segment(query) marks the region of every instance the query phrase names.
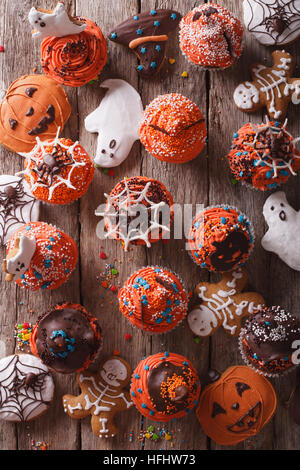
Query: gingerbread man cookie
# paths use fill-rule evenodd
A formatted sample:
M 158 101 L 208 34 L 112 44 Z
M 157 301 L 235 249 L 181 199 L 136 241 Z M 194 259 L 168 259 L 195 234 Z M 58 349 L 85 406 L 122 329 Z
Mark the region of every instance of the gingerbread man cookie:
M 283 50 L 277 50 L 272 53 L 273 61 L 273 66 L 268 67 L 262 64 L 256 63 L 251 66 L 250 71 L 252 78 L 251 82 L 247 81 L 238 85 L 234 92 L 234 101 L 236 106 L 242 111 L 252 113 L 266 106 L 269 116 L 273 119 L 282 119 L 286 116 L 288 105 L 291 100 L 293 104 L 300 104 L 300 78 L 293 78 L 294 60 L 292 56 Z
M 100 438 L 106 438 L 113 437 L 117 434 L 118 430 L 114 422 L 114 417 L 117 412 L 130 408 L 133 405 L 128 392 L 123 389 L 129 383 L 131 376 L 131 367 L 125 360 L 118 356 L 113 356 L 103 362 L 97 373 L 85 371 L 77 375 L 77 381 L 82 391 L 79 396 L 63 395 L 63 402 L 64 410 L 72 419 L 82 419 L 91 414 L 91 425 L 93 433 Z
M 219 283 L 212 283 L 202 282 L 197 285 L 196 290 L 197 295 L 202 301 L 201 305 L 195 307 L 189 314 L 187 318 L 189 327 L 194 334 L 200 337 L 205 337 L 210 336 L 222 325 L 225 331 L 232 336 L 238 336 L 241 329 L 241 322 L 242 318 L 250 314 L 254 313 L 256 309 L 265 304 L 263 297 L 255 292 L 242 292 L 247 282 L 248 276 L 247 272 L 243 267 L 234 271 L 224 274 Z

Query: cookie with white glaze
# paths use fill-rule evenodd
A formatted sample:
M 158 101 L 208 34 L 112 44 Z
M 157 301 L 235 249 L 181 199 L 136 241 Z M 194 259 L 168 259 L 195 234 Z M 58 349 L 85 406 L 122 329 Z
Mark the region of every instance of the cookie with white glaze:
M 0 419 L 11 422 L 26 422 L 36 419 L 47 411 L 54 397 L 54 384 L 53 379 L 47 367 L 43 364 L 39 358 L 29 354 L 21 354 L 19 355 L 11 355 L 0 360 Z
M 244 22 L 246 27 L 260 43 L 266 46 L 281 46 L 289 44 L 297 40 L 300 35 L 300 0 L 243 0 Z
M 31 221 L 33 222 L 38 221 L 40 212 L 40 203 L 34 198 L 26 181 L 20 177 L 9 175 L 0 175 L 0 246 L 4 246 L 16 229 L 17 229 L 22 225 Z

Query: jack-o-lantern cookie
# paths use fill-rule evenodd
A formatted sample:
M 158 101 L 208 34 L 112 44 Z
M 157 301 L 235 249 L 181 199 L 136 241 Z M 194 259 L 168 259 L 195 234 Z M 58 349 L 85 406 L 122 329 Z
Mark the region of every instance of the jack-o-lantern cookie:
M 300 78 L 294 78 L 293 74 L 295 63 L 293 56 L 283 50 L 277 50 L 272 53 L 273 61 L 273 65 L 269 67 L 263 64 L 256 63 L 251 66 L 250 70 L 252 81 L 247 81 L 238 85 L 234 92 L 234 104 L 241 110 L 248 113 L 255 112 L 262 108 L 266 108 L 271 119 L 284 119 L 287 112 L 288 104 L 291 102 L 296 105 L 300 103 Z
M 60 230 L 53 226 L 43 222 L 32 222 L 23 225 L 13 233 L 8 242 L 7 249 L 7 256 L 3 263 L 3 269 L 6 274 L 6 280 L 9 282 L 15 281 L 19 285 L 33 291 L 40 290 L 51 290 L 56 288 L 66 282 L 76 266 L 78 258 L 78 249 L 76 244 L 72 238 Z
M 194 220 L 188 236 L 188 251 L 194 262 L 202 268 L 222 273 L 235 269 L 243 265 L 247 259 L 254 245 L 254 235 L 251 223 L 246 216 L 233 207 L 222 205 L 218 206 L 206 208 L 199 212 Z
M 221 445 L 228 446 L 235 445 L 245 440 L 258 434 L 262 429 L 271 419 L 275 412 L 277 404 L 277 399 L 275 391 L 271 383 L 264 377 L 256 373 L 248 367 L 244 366 L 232 366 L 224 372 L 220 378 L 206 387 L 200 397 L 199 404 L 196 410 L 197 417 L 204 431 L 212 440 Z
M 70 116 L 71 108 L 66 94 L 61 86 L 51 79 L 43 75 L 31 75 L 24 76 L 14 81 L 10 86 L 3 100 L 0 104 L 0 143 L 11 151 L 22 154 L 31 151 L 35 145 L 37 137 L 45 140 L 53 138 L 57 135 L 58 130 L 62 131 L 66 122 Z
M 248 276 L 247 272 L 244 268 L 240 268 L 235 271 L 223 274 L 221 281 L 217 283 L 200 282 L 197 286 L 195 291 L 202 302 L 201 305 L 194 307 L 187 317 L 188 324 L 192 332 L 199 337 L 206 337 L 212 335 L 221 325 L 227 333 L 233 336 L 238 336 L 241 329 L 241 322 L 244 317 L 252 314 L 265 303 L 262 296 L 254 292 L 242 292 L 247 282 Z
M 121 411 L 129 409 L 133 405 L 129 393 L 125 389 L 130 380 L 131 372 L 131 367 L 125 360 L 118 356 L 113 356 L 103 362 L 97 373 L 84 371 L 77 375 L 77 381 L 81 389 L 81 393 L 79 396 L 63 395 L 63 404 L 64 410 L 72 419 L 81 419 L 91 415 L 91 425 L 93 433 L 100 438 L 107 438 L 114 437 L 118 432 L 114 419 L 115 414 Z

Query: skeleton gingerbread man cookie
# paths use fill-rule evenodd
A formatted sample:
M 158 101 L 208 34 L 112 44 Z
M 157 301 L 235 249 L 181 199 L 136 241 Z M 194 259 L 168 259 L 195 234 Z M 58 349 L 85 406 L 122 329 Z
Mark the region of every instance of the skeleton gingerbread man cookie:
M 250 71 L 252 77 L 252 81 L 247 81 L 238 85 L 234 92 L 234 104 L 241 110 L 249 113 L 254 112 L 266 106 L 269 116 L 273 119 L 284 119 L 286 115 L 289 102 L 291 101 L 295 105 L 300 103 L 300 78 L 293 78 L 294 62 L 292 55 L 282 50 L 277 50 L 272 53 L 273 61 L 273 66 L 268 67 L 262 64 L 256 63 L 251 66 Z
M 114 417 L 117 412 L 128 409 L 133 405 L 128 392 L 124 390 L 131 378 L 131 367 L 125 360 L 118 356 L 113 356 L 103 362 L 97 373 L 85 371 L 77 375 L 77 381 L 82 391 L 79 396 L 63 395 L 63 402 L 64 410 L 72 419 L 82 419 L 91 414 L 91 425 L 93 433 L 100 438 L 106 438 L 113 437 L 117 434 L 118 430 L 114 422 Z
M 225 273 L 219 283 L 212 283 L 202 282 L 197 285 L 196 290 L 197 295 L 202 301 L 201 305 L 196 306 L 189 314 L 187 318 L 189 327 L 194 334 L 199 337 L 204 337 L 211 336 L 221 325 L 227 333 L 233 336 L 238 336 L 240 332 L 242 318 L 250 314 L 254 313 L 256 309 L 265 304 L 263 297 L 257 293 L 253 292 L 242 292 L 247 282 L 248 276 L 247 272 L 243 267 L 229 273 Z

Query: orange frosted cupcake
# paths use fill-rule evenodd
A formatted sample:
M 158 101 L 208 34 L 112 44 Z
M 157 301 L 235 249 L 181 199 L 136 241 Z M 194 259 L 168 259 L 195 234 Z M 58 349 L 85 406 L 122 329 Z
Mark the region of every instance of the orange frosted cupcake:
M 172 163 L 183 163 L 191 160 L 200 154 L 206 142 L 207 131 L 204 118 L 197 105 L 187 98 L 179 94 L 173 93 L 160 96 L 153 100 L 146 108 L 139 132 L 141 142 L 145 146 L 149 153 L 160 160 Z
M 287 131 L 286 127 L 287 121 L 283 124 L 277 121 L 270 121 L 267 119 L 266 123 L 256 124 L 249 123 L 245 125 L 234 134 L 233 139 L 232 149 L 227 156 L 231 171 L 235 179 L 248 184 L 255 188 L 263 191 L 267 190 L 276 189 L 288 180 L 291 175 L 295 176 L 300 167 L 300 152 L 296 149 L 292 135 Z
M 204 68 L 225 69 L 233 65 L 239 58 L 242 52 L 242 40 L 244 29 L 240 21 L 235 17 L 226 9 L 214 3 L 207 3 L 195 8 L 182 19 L 180 25 L 180 48 L 189 61 Z
M 48 37 L 43 40 L 41 47 L 41 62 L 44 73 L 61 84 L 72 87 L 78 87 L 84 85 L 98 76 L 105 64 L 107 59 L 107 43 L 99 27 L 89 19 L 76 17 L 75 19 L 80 21 L 86 23 L 86 28 L 78 34 L 60 37 Z
M 31 352 L 40 358 L 45 365 L 59 373 L 68 374 L 81 371 L 89 367 L 94 361 L 101 349 L 102 343 L 101 329 L 96 318 L 86 311 L 84 307 L 80 305 L 72 303 L 60 303 L 44 314 L 39 318 L 37 323 L 34 327 L 30 339 Z
M 195 263 L 211 271 L 224 272 L 230 271 L 243 265 L 251 252 L 254 242 L 254 236 L 251 225 L 247 217 L 230 206 L 220 206 L 210 207 L 200 212 L 194 220 L 188 236 L 188 245 L 189 253 Z
M 8 242 L 6 259 L 4 260 L 3 267 L 6 274 L 6 280 L 10 282 L 15 280 L 17 284 L 33 291 L 41 290 L 51 290 L 56 288 L 65 283 L 76 266 L 78 259 L 78 251 L 77 246 L 73 239 L 60 230 L 53 226 L 43 222 L 32 222 L 23 225 L 11 236 Z
M 135 272 L 126 282 L 124 286 L 120 290 L 118 295 L 120 312 L 135 326 L 147 332 L 160 334 L 170 331 L 180 324 L 187 314 L 188 304 L 188 298 L 182 283 L 177 276 L 163 268 L 157 267 L 146 267 Z
M 78 142 L 74 143 L 70 139 L 58 138 L 43 142 L 39 140 L 33 150 L 26 157 L 24 166 L 25 166 L 24 176 L 29 184 L 31 191 L 35 198 L 51 204 L 61 205 L 71 203 L 84 195 L 93 179 L 95 168 L 89 156 L 85 150 Z
M 181 418 L 187 415 L 198 403 L 201 387 L 198 375 L 192 364 L 184 357 L 178 354 L 166 352 L 156 354 L 148 357 L 141 361 L 135 370 L 132 377 L 131 392 L 132 399 L 141 414 L 146 417 L 154 421 L 161 422 L 167 422 L 177 418 Z

